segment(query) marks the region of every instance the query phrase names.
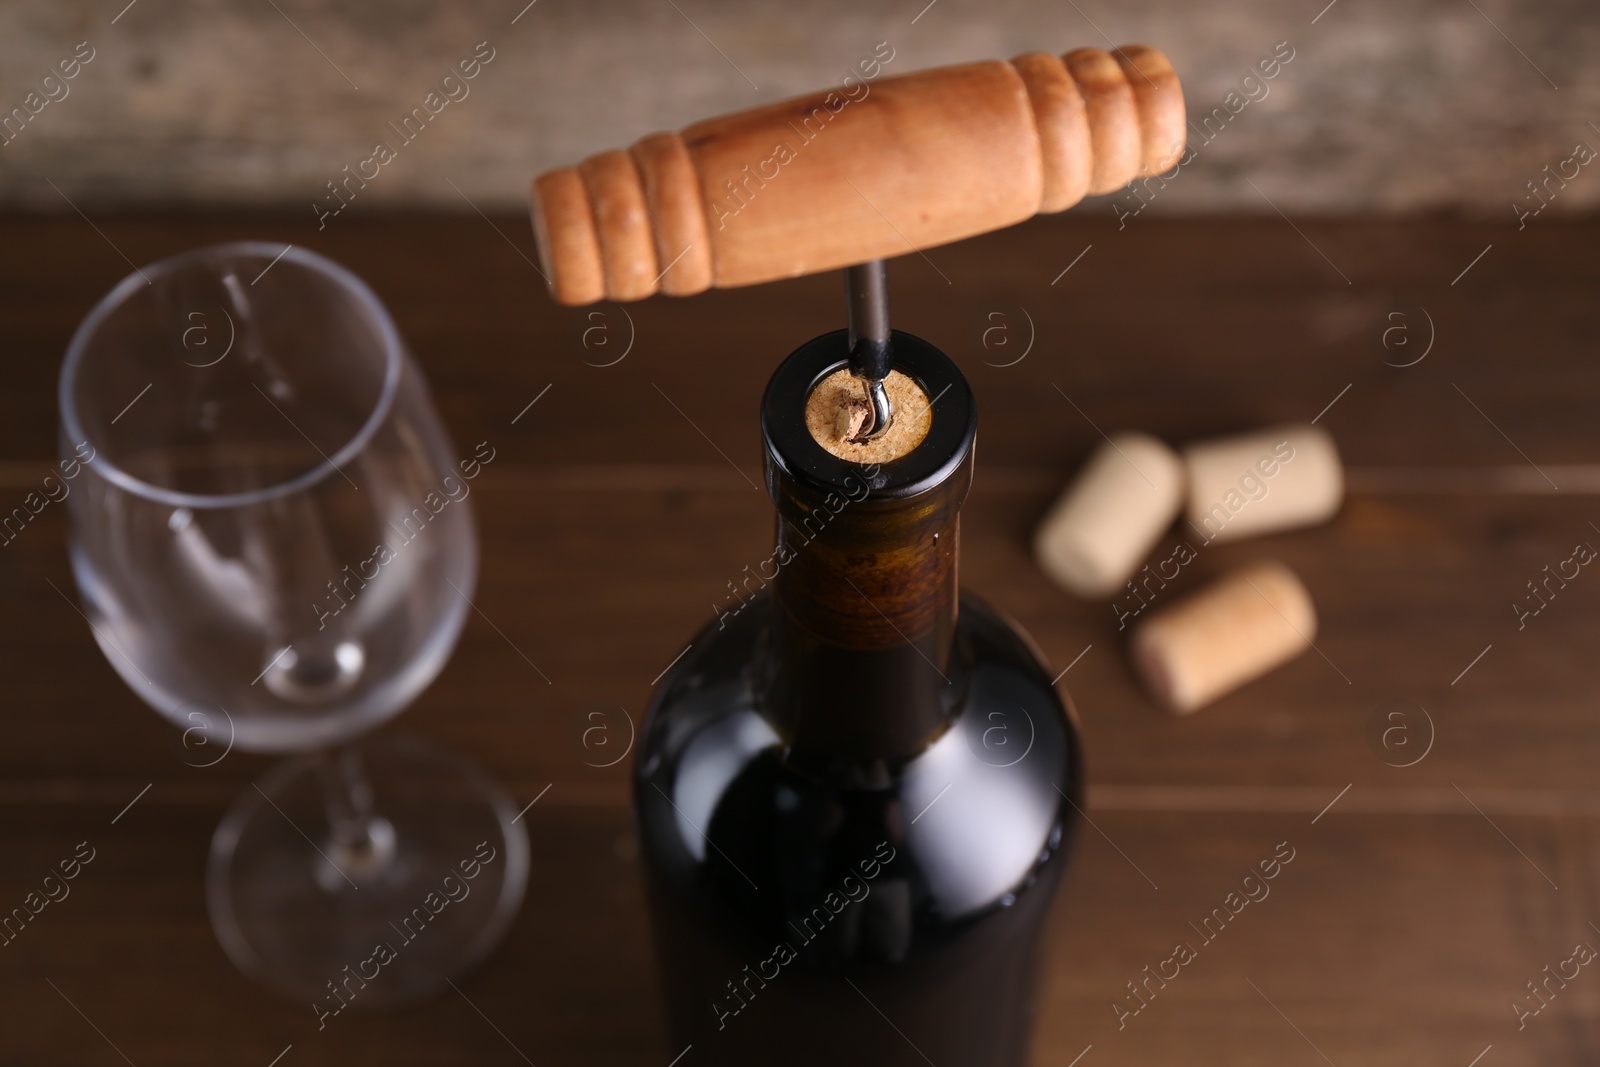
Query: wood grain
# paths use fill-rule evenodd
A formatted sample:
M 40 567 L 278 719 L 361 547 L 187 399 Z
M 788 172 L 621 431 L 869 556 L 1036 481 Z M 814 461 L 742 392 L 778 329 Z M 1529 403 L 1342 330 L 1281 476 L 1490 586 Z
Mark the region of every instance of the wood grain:
M 1477 814 L 1352 816 L 1335 809 L 1314 825 L 1307 814 L 1096 813 L 1063 888 L 1048 936 L 1033 1064 L 1060 1067 L 1092 1044 L 1095 1062 L 1132 1067 L 1159 1061 L 1273 1067 L 1324 1061 L 1406 1067 L 1423 1061 L 1465 1065 L 1492 1043 L 1500 1063 L 1585 1064 L 1599 1051 L 1600 995 L 1586 970 L 1520 1033 L 1507 1005 L 1527 981 L 1595 935 L 1586 922 L 1600 902 L 1589 857 L 1598 841 L 1593 820 L 1517 818 L 1498 821 L 1561 885 L 1557 892 Z M 0 988 L 10 1019 L 2 1062 L 98 1064 L 148 1063 L 209 1067 L 221 1058 L 265 1065 L 292 1044 L 284 1063 L 331 1065 L 377 1060 L 391 1064 L 666 1064 L 683 1049 L 666 1046 L 629 817 L 620 807 L 539 805 L 528 821 L 534 860 L 528 899 L 506 942 L 460 989 L 399 1015 L 342 1015 L 319 1032 L 309 1007 L 280 1001 L 239 976 L 216 946 L 205 917 L 201 863 L 219 807 L 140 804 L 113 828 L 114 807 L 59 806 L 44 820 L 36 812 L 0 807 L 8 858 L 0 892 L 20 900 L 40 872 L 87 838 L 98 851 L 65 900 L 51 906 L 0 957 Z M 1193 930 L 1282 841 L 1295 857 L 1209 944 Z M 1119 1029 L 1112 1002 L 1130 1003 L 1126 986 L 1169 956 L 1178 941 L 1193 944 L 1198 956 Z
M 1544 483 L 1466 397 L 1542 467 L 1600 462 L 1600 436 L 1576 433 L 1600 392 L 1600 364 L 1591 357 L 1600 306 L 1586 298 L 1600 283 L 1600 264 L 1578 250 L 1600 238 L 1600 222 L 1527 229 L 1480 223 L 1297 220 L 1297 226 L 1353 280 L 1347 287 L 1313 247 L 1282 221 L 1117 222 L 1067 214 L 889 263 L 893 322 L 941 347 L 964 368 L 979 402 L 983 453 L 978 474 L 1017 464 L 1046 469 L 1060 483 L 1107 431 L 1140 427 L 1176 444 L 1274 423 L 1309 420 L 1351 386 L 1318 424 L 1332 430 L 1346 464 L 1392 468 L 1525 467 L 1533 489 Z M 567 310 L 542 297 L 525 217 L 354 217 L 322 233 L 297 218 L 262 215 L 233 218 L 96 219 L 104 233 L 135 262 L 146 263 L 196 245 L 243 238 L 295 242 L 337 259 L 371 282 L 422 359 L 447 420 L 461 442 L 501 432 L 546 383 L 553 389 L 514 431 L 528 436 L 537 464 L 722 463 L 663 393 L 706 428 L 721 449 L 753 476 L 760 452 L 754 411 L 776 363 L 806 340 L 845 324 L 838 278 L 823 276 L 674 300 Z M 0 318 L 9 357 L 0 406 L 0 458 L 50 460 L 55 450 L 55 379 L 71 331 L 99 298 L 130 271 L 125 260 L 81 219 L 0 218 Z M 1431 354 L 1413 367 L 1395 368 L 1422 349 L 1386 351 L 1380 339 L 1399 323 L 1418 346 L 1428 334 L 1418 308 L 1432 316 L 1437 339 Z M 1496 246 L 1455 286 L 1450 283 L 1491 242 Z M 1410 484 L 1437 488 L 1447 483 L 1425 477 Z M 1506 373 L 1521 359 L 1533 373 Z
M 845 0 L 733 3 L 594 0 L 578 5 L 477 0 L 396 8 L 386 0 L 347 0 L 336 7 L 278 2 L 293 24 L 267 3 L 219 5 L 212 0 L 142 1 L 111 25 L 128 1 L 56 0 L 46 5 L 0 5 L 0 98 L 9 113 L 56 63 L 86 37 L 99 51 L 62 102 L 50 104 L 1 155 L 0 207 L 74 213 L 45 177 L 99 222 L 107 211 L 132 205 L 284 206 L 314 227 L 311 205 L 385 139 L 402 154 L 329 229 L 382 209 L 463 211 L 462 193 L 489 214 L 525 214 L 527 176 L 698 118 L 836 83 L 881 40 L 898 50 L 887 74 L 1082 42 L 1107 46 L 1097 32 L 1160 44 L 1181 73 L 1196 123 L 1221 107 L 1227 129 L 1161 195 L 1158 211 L 1276 215 L 1242 174 L 1299 223 L 1306 214 L 1466 212 L 1516 228 L 1511 203 L 1531 212 L 1542 202 L 1525 184 L 1555 172 L 1579 139 L 1600 147 L 1586 123 L 1600 120 L 1600 95 L 1589 76 L 1600 8 L 1587 0 L 1481 6 L 1493 23 L 1459 0 L 1423 0 L 1403 7 L 1338 3 L 1312 25 L 1328 0 L 1291 19 L 1278 0 L 1231 0 L 1226 10 L 1150 0 L 1076 11 L 1060 0 L 1000 0 L 958 5 L 942 0 L 911 24 L 930 0 L 894 8 Z M 390 129 L 485 39 L 498 54 L 413 144 L 403 146 Z M 1584 167 L 1529 229 L 1600 207 L 1600 185 Z M 1127 193 L 1088 205 L 1108 219 Z M 1274 49 L 1294 61 L 1272 66 Z
M 1600 583 L 1584 573 L 1520 628 L 1511 602 L 1580 539 L 1599 544 L 1600 444 L 1586 431 L 1599 385 L 1594 224 L 1543 229 L 1502 245 L 1503 230 L 1456 223 L 1304 223 L 1301 228 L 1358 283 L 1350 288 L 1282 221 L 1128 227 L 1071 219 L 1038 222 L 935 253 L 952 286 L 916 256 L 895 265 L 896 319 L 951 351 L 979 393 L 977 480 L 963 516 L 963 583 L 1020 620 L 1056 667 L 1081 713 L 1090 776 L 1089 817 L 1051 936 L 1035 1063 L 1061 1067 L 1093 1044 L 1083 1063 L 1305 1064 L 1346 1062 L 1470 1064 L 1572 1064 L 1600 1059 L 1600 980 L 1586 970 L 1520 1033 L 1507 1006 L 1526 981 L 1595 935 L 1600 798 L 1594 779 L 1594 644 L 1600 637 Z M 501 456 L 473 483 L 484 556 L 475 614 L 443 675 L 393 726 L 450 745 L 486 766 L 532 809 L 533 888 L 508 942 L 455 993 L 400 1016 L 343 1018 L 321 1034 L 308 1007 L 278 1002 L 234 973 L 209 933 L 201 887 L 206 846 L 222 810 L 268 763 L 240 752 L 203 771 L 183 764 L 174 732 L 120 683 L 75 610 L 60 506 L 52 504 L 0 551 L 0 653 L 7 698 L 0 710 L 0 906 L 13 907 L 80 840 L 101 850 L 71 892 L 0 953 L 1 1063 L 124 1063 L 84 1015 L 134 1063 L 272 1062 L 398 1063 L 666 1064 L 682 1050 L 665 1048 L 629 833 L 625 765 L 599 769 L 582 733 L 602 710 L 620 742 L 659 674 L 709 620 L 727 581 L 771 552 L 772 510 L 759 487 L 754 413 L 763 380 L 787 350 L 843 318 L 833 278 L 633 306 L 634 347 L 618 362 L 629 332 L 620 307 L 571 312 L 529 296 L 531 248 L 516 219 L 495 219 L 514 247 L 477 216 L 396 218 L 331 231 L 316 245 L 365 276 L 390 306 L 427 372 L 458 445 L 490 440 Z M 1160 596 L 1176 596 L 1262 553 L 1284 559 L 1310 587 L 1319 611 L 1318 649 L 1185 720 L 1163 715 L 1134 684 L 1111 604 L 1074 601 L 1042 578 L 1028 554 L 1031 529 L 1103 429 L 1135 425 L 1174 442 L 1316 415 L 1350 385 L 1321 418 L 1351 465 L 1349 500 L 1329 526 L 1204 548 Z M 0 402 L 0 490 L 9 508 L 35 484 L 55 450 L 53 378 L 72 327 L 127 266 L 82 220 L 0 219 L 0 322 L 11 358 Z M 1283 840 L 1298 857 L 1221 938 L 1121 1031 L 1109 1004 Z M 304 225 L 268 218 L 106 220 L 105 234 L 137 261 L 240 235 L 306 241 Z M 1431 714 L 1435 744 L 1415 767 L 1395 767 L 1369 744 L 1369 723 L 1400 701 Z M 1411 368 L 1386 367 L 1379 337 L 1402 300 L 1427 308 L 1440 332 L 1434 352 Z M 1038 334 L 1028 356 L 983 341 L 997 311 L 1025 335 L 1024 308 Z M 1496 248 L 1455 288 L 1449 282 L 1491 240 Z

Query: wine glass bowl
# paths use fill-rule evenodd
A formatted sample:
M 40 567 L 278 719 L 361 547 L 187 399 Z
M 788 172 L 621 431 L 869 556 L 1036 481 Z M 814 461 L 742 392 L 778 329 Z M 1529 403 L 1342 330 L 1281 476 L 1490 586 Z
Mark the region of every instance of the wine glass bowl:
M 400 710 L 438 674 L 463 625 L 476 575 L 476 536 L 466 497 L 478 460 L 455 461 L 416 367 L 374 294 L 352 274 L 311 252 L 252 242 L 188 253 L 129 276 L 84 322 L 70 346 L 61 384 L 63 453 L 92 447 L 83 492 L 73 494 L 72 563 L 98 642 L 132 689 L 168 717 L 186 726 L 191 712 L 224 709 L 239 747 L 259 751 L 295 750 L 344 741 Z

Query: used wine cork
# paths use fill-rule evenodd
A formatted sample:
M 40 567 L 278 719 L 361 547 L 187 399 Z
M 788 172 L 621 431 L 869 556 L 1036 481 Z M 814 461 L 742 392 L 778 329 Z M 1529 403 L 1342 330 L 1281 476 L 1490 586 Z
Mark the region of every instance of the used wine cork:
M 1176 714 L 1188 714 L 1301 654 L 1315 637 L 1316 615 L 1308 590 L 1294 572 L 1279 561 L 1255 562 L 1234 570 L 1148 619 L 1132 635 L 1131 652 L 1135 667 L 1150 693 Z
M 1034 549 L 1038 564 L 1056 582 L 1075 595 L 1088 599 L 1108 597 L 1126 583 L 1176 516 L 1182 504 L 1184 471 L 1178 456 L 1161 441 L 1142 433 L 1124 432 L 1110 437 L 1093 455 L 1043 520 L 1035 534 Z
M 1337 511 L 1342 501 L 1343 479 L 1341 462 L 1330 433 L 1312 424 L 1290 424 L 1254 433 L 1192 444 L 1183 451 L 1188 481 L 1187 519 L 1198 536 L 1209 542 L 1235 539 L 1324 522 Z
M 889 428 L 882 436 L 869 440 L 857 440 L 858 434 L 870 419 L 870 409 L 863 383 L 846 369 L 840 369 L 819 382 L 808 398 L 805 415 L 808 429 L 816 442 L 836 457 L 858 464 L 880 464 L 900 458 L 915 449 L 926 436 L 932 421 L 931 407 L 926 394 L 913 379 L 897 370 L 891 370 L 884 383 L 893 416 Z

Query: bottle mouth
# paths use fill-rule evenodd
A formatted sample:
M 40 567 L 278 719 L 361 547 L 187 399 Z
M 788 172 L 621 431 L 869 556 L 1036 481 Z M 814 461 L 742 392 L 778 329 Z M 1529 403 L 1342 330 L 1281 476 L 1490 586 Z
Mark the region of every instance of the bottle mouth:
M 976 405 L 969 385 L 954 362 L 939 349 L 915 336 L 898 330 L 892 332 L 893 368 L 910 377 L 929 399 L 931 420 L 924 438 L 904 456 L 881 463 L 861 464 L 835 456 L 817 442 L 807 424 L 806 407 L 814 387 L 838 370 L 849 367 L 848 331 L 843 329 L 821 335 L 800 346 L 780 364 L 767 386 L 762 402 L 761 422 L 769 492 L 779 504 L 779 479 L 818 494 L 850 494 L 865 486 L 874 500 L 901 500 L 920 495 L 946 482 L 970 458 L 976 431 Z

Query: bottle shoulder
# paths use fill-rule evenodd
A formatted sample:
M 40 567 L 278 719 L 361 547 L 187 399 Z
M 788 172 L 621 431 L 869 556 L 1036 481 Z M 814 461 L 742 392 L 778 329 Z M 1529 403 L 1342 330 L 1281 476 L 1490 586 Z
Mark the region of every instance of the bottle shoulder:
M 913 757 L 842 783 L 802 773 L 786 760 L 784 739 L 756 704 L 749 667 L 761 654 L 764 606 L 753 601 L 738 618 L 708 628 L 659 691 L 643 725 L 636 769 L 635 802 L 647 862 L 666 890 L 741 911 L 757 926 L 849 890 L 842 879 L 877 883 L 880 910 L 899 900 L 902 921 L 879 930 L 902 930 L 904 952 L 995 910 L 1009 907 L 1042 880 L 1053 885 L 1057 858 L 1069 841 L 1081 790 L 1078 744 L 1073 724 L 1026 638 L 982 602 L 963 595 L 956 632 L 965 695 L 945 729 Z

